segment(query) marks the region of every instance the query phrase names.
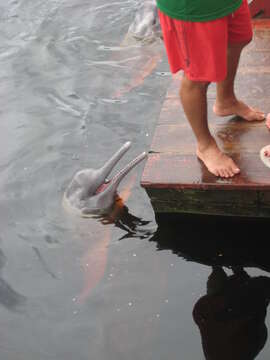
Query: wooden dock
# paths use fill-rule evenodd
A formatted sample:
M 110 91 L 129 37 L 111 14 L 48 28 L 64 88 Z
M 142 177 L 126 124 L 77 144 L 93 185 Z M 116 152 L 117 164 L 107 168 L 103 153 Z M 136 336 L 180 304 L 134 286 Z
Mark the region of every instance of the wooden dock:
M 223 151 L 231 156 L 241 169 L 241 173 L 231 179 L 222 179 L 210 174 L 203 164 L 198 160 L 195 154 L 196 145 L 194 136 L 182 110 L 178 95 L 181 77 L 177 76 L 172 82 L 163 105 L 153 138 L 148 159 L 142 176 L 141 183 L 149 195 L 154 210 L 157 214 L 172 213 L 188 213 L 256 217 L 270 217 L 270 169 L 265 166 L 260 159 L 259 153 L 262 147 L 270 144 L 270 133 L 267 129 L 264 122 L 248 122 L 236 117 L 218 118 L 213 114 L 212 109 L 215 97 L 215 87 L 213 83 L 208 91 L 209 107 L 209 125 L 212 133 Z M 270 112 L 270 19 L 254 20 L 254 40 L 244 51 L 238 73 L 236 84 L 236 91 L 239 97 L 249 104 L 259 108 L 266 113 Z

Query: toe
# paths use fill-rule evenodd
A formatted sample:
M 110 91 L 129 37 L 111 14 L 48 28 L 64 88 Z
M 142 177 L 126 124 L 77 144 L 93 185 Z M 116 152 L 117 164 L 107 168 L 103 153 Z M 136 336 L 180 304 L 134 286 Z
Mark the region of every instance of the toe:
M 222 175 L 219 169 L 218 169 L 216 170 L 215 171 L 215 175 L 218 177 L 222 177 Z
M 233 165 L 232 168 L 233 173 L 236 174 L 240 173 L 240 169 L 235 165 Z
M 249 121 L 263 121 L 265 118 L 265 114 L 256 112 L 254 112 L 253 111 L 249 113 L 246 118 Z
M 224 169 L 224 176 L 225 178 L 229 178 L 229 171 L 226 169 Z
M 225 173 L 224 169 L 219 169 L 219 171 L 220 177 L 225 178 L 226 176 L 225 177 Z
M 228 169 L 230 177 L 233 177 L 235 175 L 232 167 L 229 167 L 229 171 Z
M 257 120 L 261 121 L 265 119 L 265 114 L 263 113 L 256 113 L 256 120 Z
M 231 160 L 229 165 L 229 169 L 233 174 L 234 175 L 239 173 L 240 171 L 240 170 L 237 166 L 232 159 L 229 160 Z
M 259 109 L 255 107 L 254 109 L 254 107 L 250 107 L 251 110 L 257 113 L 264 114 L 262 113 L 264 112 Z
M 251 113 L 252 113 L 254 118 L 257 120 L 264 120 L 266 116 L 265 117 L 265 113 L 260 110 L 256 108 L 251 108 Z
M 228 178 L 231 178 L 233 176 L 231 171 L 229 169 L 227 170 L 228 176 Z

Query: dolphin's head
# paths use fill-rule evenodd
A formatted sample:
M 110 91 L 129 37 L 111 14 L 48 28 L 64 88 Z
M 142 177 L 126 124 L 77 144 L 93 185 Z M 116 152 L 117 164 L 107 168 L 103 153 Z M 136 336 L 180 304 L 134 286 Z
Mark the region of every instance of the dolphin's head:
M 162 33 L 159 20 L 156 2 L 155 0 L 146 0 L 140 5 L 136 13 L 134 20 L 129 27 L 128 31 L 123 44 L 131 44 L 137 42 L 143 44 L 147 44 L 151 43 L 156 42 L 157 39 L 162 38 Z
M 99 169 L 87 169 L 81 170 L 76 173 L 64 194 L 63 203 L 66 208 L 74 210 L 82 216 L 86 216 L 97 213 L 103 213 L 110 209 L 114 202 L 118 186 L 124 177 L 139 163 L 147 156 L 145 152 L 141 154 L 119 171 L 109 180 L 109 176 L 117 163 L 128 150 L 131 146 L 131 142 L 126 142 L 106 163 L 104 166 Z

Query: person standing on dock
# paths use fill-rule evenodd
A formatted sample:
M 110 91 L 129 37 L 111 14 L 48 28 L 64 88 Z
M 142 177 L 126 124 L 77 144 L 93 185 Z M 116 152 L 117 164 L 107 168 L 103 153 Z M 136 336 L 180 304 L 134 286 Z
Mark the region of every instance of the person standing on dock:
M 181 84 L 180 96 L 184 111 L 189 121 L 197 140 L 197 156 L 205 165 L 211 173 L 219 177 L 228 178 L 238 174 L 240 170 L 231 158 L 226 155 L 219 149 L 215 140 L 209 131 L 207 113 L 207 89 L 211 82 L 217 82 L 217 96 L 213 111 L 218 116 L 236 115 L 248 121 L 261 121 L 265 119 L 265 115 L 261 111 L 251 108 L 236 97 L 234 90 L 234 82 L 242 49 L 252 40 L 252 24 L 247 0 L 157 0 L 162 31 L 171 71 L 173 74 L 183 69 L 184 73 Z

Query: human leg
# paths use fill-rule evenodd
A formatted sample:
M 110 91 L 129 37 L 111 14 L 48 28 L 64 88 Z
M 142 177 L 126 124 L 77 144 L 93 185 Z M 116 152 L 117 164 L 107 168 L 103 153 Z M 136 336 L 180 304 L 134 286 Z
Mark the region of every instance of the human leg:
M 208 278 L 207 283 L 207 294 L 210 295 L 215 295 L 223 292 L 224 289 L 227 281 L 228 281 L 228 277 L 226 273 L 222 267 L 220 266 L 212 266 L 212 271 Z
M 205 82 L 193 81 L 184 76 L 182 80 L 180 91 L 180 97 L 183 107 L 183 108 L 191 126 L 197 141 L 197 155 L 203 162 L 211 173 L 217 176 L 228 178 L 233 176 L 240 171 L 232 159 L 220 151 L 216 143 L 209 130 L 207 116 L 207 90 L 209 83 Z
M 182 21 L 170 18 L 166 15 L 159 12 L 161 25 L 164 37 L 165 46 L 172 74 L 183 69 L 185 75 L 182 81 L 180 92 L 180 96 L 184 110 L 193 130 L 198 143 L 197 150 L 197 155 L 203 162 L 211 173 L 217 176 L 229 178 L 240 172 L 231 158 L 222 153 L 218 147 L 208 128 L 207 115 L 207 89 L 209 82 L 217 82 L 226 78 L 227 70 L 227 61 L 226 57 L 228 37 L 227 24 L 227 19 L 225 18 L 203 23 L 189 22 Z
M 227 74 L 226 79 L 217 83 L 217 98 L 216 103 L 213 109 L 217 116 L 222 116 L 237 115 L 249 121 L 258 120 L 263 120 L 265 117 L 264 113 L 256 109 L 250 107 L 238 99 L 234 91 L 234 83 L 241 53 L 243 49 L 252 39 L 253 32 L 252 29 L 251 18 L 247 0 L 243 0 L 241 7 L 233 14 L 229 15 L 227 18 L 228 38 L 227 57 Z
M 240 58 L 242 50 L 247 43 L 241 43 L 237 44 L 230 44 L 228 48 L 228 53 L 227 57 L 228 61 L 227 70 L 227 76 L 225 80 L 217 83 L 217 95 L 216 102 L 213 109 L 216 115 L 221 116 L 237 115 L 248 121 L 252 121 L 256 120 L 259 121 L 264 120 L 265 116 L 264 113 L 247 105 L 243 102 L 239 100 L 235 94 L 234 87 L 235 79 Z

